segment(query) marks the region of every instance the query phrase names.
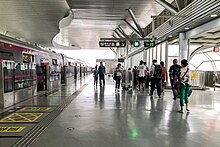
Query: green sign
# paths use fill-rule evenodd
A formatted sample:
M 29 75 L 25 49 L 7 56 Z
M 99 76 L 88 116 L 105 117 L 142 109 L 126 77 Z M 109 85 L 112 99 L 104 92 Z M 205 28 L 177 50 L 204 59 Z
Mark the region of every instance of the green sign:
M 155 47 L 156 43 L 155 45 L 155 42 L 144 42 L 144 47 Z
M 140 42 L 138 41 L 134 41 L 133 44 L 134 47 L 139 47 L 140 46 Z

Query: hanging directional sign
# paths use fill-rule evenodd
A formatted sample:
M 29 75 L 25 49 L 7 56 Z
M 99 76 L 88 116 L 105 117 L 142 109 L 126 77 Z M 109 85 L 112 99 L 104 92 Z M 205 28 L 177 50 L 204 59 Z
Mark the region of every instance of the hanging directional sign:
M 155 45 L 155 42 L 144 42 L 144 47 L 155 47 L 156 43 Z
M 140 42 L 138 41 L 134 41 L 133 44 L 134 47 L 139 47 L 140 46 Z
M 218 46 L 217 46 L 213 48 L 213 52 L 219 52 L 220 50 Z
M 119 42 L 113 41 L 99 41 L 99 46 L 102 47 L 125 47 L 126 46 L 126 42 L 124 41 L 117 41 Z

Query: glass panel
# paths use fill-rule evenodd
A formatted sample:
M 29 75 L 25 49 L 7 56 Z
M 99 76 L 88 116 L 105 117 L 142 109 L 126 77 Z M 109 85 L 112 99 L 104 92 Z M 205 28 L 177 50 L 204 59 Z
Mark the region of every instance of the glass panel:
M 208 61 L 208 58 L 203 54 L 197 54 L 193 56 L 193 57 L 190 61 L 190 63 L 197 67 L 204 61 Z
M 37 75 L 36 71 L 37 73 L 36 68 L 36 64 L 30 64 L 31 66 L 31 81 L 32 79 L 31 85 L 33 86 L 37 84 Z
M 160 59 L 160 52 L 161 44 L 157 46 L 157 58 L 158 64 L 161 60 Z
M 4 93 L 13 91 L 13 79 L 14 81 L 13 73 L 14 63 L 12 62 L 4 62 L 3 65 L 4 82 Z
M 56 81 L 60 80 L 61 69 L 60 66 L 56 65 L 52 65 L 50 68 L 50 81 Z
M 74 67 L 72 66 L 68 66 L 67 69 L 66 77 L 69 78 L 69 77 L 73 77 L 74 75 Z
M 40 91 L 45 90 L 46 86 L 46 66 L 43 66 L 43 63 L 42 66 L 38 65 L 37 66 L 37 91 Z
M 32 79 L 31 76 L 31 70 L 29 64 L 26 64 L 16 63 L 15 68 L 15 83 L 14 81 L 15 86 L 15 90 L 16 90 L 29 87 L 31 86 Z
M 165 62 L 166 56 L 166 44 L 164 43 L 162 43 L 162 59 L 161 60 Z
M 156 58 L 157 46 L 153 48 L 153 59 L 157 59 Z
M 148 64 L 151 64 L 153 58 L 152 55 L 152 48 L 148 49 L 150 50 L 150 63 Z
M 217 71 L 220 71 L 220 61 L 214 61 L 214 62 L 216 66 Z
M 213 67 L 211 63 L 212 62 L 203 62 L 199 68 L 196 70 L 209 71 L 213 71 Z
M 220 60 L 220 56 L 215 52 L 210 52 L 206 53 L 213 59 L 211 60 Z
M 177 45 L 169 45 L 168 48 L 168 56 L 179 56 L 179 46 Z

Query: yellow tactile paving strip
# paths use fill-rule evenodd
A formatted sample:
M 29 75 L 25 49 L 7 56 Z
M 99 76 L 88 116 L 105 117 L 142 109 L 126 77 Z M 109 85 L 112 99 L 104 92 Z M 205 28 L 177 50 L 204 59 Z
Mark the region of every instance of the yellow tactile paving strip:
M 5 123 L 16 122 L 14 123 L 19 122 L 34 122 L 40 118 L 43 114 L 44 113 L 12 113 L 12 114 L 1 119 L 0 122 Z
M 0 133 L 19 133 L 23 131 L 26 127 L 24 126 L 0 126 Z
M 51 109 L 51 107 L 26 107 L 20 110 L 24 111 L 47 111 Z

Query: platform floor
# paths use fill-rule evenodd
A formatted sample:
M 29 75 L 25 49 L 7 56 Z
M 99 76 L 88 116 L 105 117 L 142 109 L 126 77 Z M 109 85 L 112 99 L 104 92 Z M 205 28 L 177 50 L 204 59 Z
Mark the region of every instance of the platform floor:
M 151 99 L 148 95 L 148 91 L 131 93 L 125 92 L 115 93 L 114 88 L 114 84 L 111 80 L 107 80 L 106 88 L 94 87 L 92 81 L 78 96 L 49 126 L 31 146 L 34 147 L 220 147 L 220 91 L 194 91 L 190 99 L 190 108 L 191 112 L 182 114 L 178 113 L 179 107 L 179 100 L 173 101 L 170 90 L 165 91 L 164 98 L 159 99 L 156 95 Z
M 115 93 L 114 84 L 111 78 L 107 78 L 107 85 L 103 88 L 98 86 L 97 88 L 93 86 L 92 76 L 87 76 L 67 86 L 63 86 L 55 93 L 47 95 L 34 97 L 9 109 L 14 110 L 20 115 L 24 116 L 25 111 L 20 108 L 37 107 L 47 107 L 51 109 L 42 113 L 42 120 L 49 118 L 57 107 L 67 100 L 74 93 L 74 99 L 50 125 L 42 133 L 39 137 L 33 137 L 31 147 L 121 147 L 208 147 L 219 147 L 220 141 L 220 90 L 215 92 L 211 90 L 207 91 L 194 91 L 190 99 L 190 113 L 179 114 L 176 110 L 179 110 L 179 100 L 173 101 L 171 90 L 166 90 L 163 98 L 159 99 L 156 95 L 152 98 L 149 97 L 148 89 L 143 92 L 136 91 L 132 92 L 123 92 Z M 8 126 L 9 127 L 24 126 L 27 128 L 21 133 L 0 133 L 0 146 L 5 147 L 10 147 L 25 136 L 22 136 L 41 123 L 35 122 L 18 123 L 14 122 L 8 123 L 0 122 L 0 126 Z M 1 113 L 0 117 L 1 122 L 3 115 L 7 116 L 14 112 L 8 112 L 7 109 L 0 112 L 6 112 L 10 114 Z M 78 90 L 84 86 L 84 88 L 80 94 Z M 28 112 L 32 115 L 37 112 Z M 89 83 L 86 88 L 85 83 Z M 0 131 L 3 131 L 1 127 Z

